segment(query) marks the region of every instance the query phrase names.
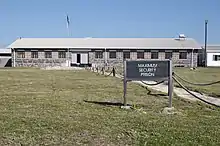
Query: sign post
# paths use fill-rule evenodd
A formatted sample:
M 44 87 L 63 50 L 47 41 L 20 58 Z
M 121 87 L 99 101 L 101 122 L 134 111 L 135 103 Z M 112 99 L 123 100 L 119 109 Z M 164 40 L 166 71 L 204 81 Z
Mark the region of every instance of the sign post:
M 172 100 L 173 90 L 173 86 L 172 71 L 172 62 L 170 59 L 169 64 L 169 75 L 168 80 L 169 78 L 168 83 L 168 88 L 169 102 L 169 108 L 173 107 L 172 106 Z
M 126 61 L 124 61 L 124 77 L 123 81 L 124 91 L 124 98 L 123 96 L 124 102 L 124 106 L 127 106 L 126 94 L 127 92 L 127 82 L 126 75 L 127 77 L 126 68 Z
M 127 106 L 127 101 L 126 97 L 127 91 L 127 82 L 130 81 L 143 81 L 168 80 L 168 85 L 169 105 L 170 109 L 172 106 L 172 94 L 173 90 L 172 73 L 172 60 L 135 60 L 137 61 L 131 60 L 126 60 L 128 61 L 124 61 L 124 78 L 123 83 L 124 81 L 124 106 Z

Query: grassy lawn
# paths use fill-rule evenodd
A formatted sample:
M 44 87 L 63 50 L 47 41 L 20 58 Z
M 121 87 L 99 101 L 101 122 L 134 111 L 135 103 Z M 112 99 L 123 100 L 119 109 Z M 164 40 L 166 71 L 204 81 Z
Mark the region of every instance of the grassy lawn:
M 220 68 L 198 68 L 195 70 L 191 70 L 188 68 L 175 68 L 174 71 L 180 76 L 188 81 L 195 83 L 208 83 L 218 81 L 220 80 Z M 209 95 L 216 97 L 220 97 L 220 84 L 218 84 L 207 86 L 199 86 L 191 85 L 187 83 L 181 81 L 183 84 L 192 90 L 197 91 L 208 94 Z
M 123 92 L 122 83 L 118 78 L 106 77 L 85 71 L 50 71 L 34 69 L 11 69 L 5 70 L 1 69 L 0 72 L 0 132 L 0 145 L 220 145 L 220 110 L 200 103 L 192 103 L 176 98 L 173 99 L 173 106 L 182 114 L 166 115 L 161 112 L 168 102 L 167 97 L 153 92 L 154 95 L 148 95 L 145 89 L 133 83 L 128 83 L 128 99 L 129 103 L 135 105 L 136 110 L 123 110 L 117 105 L 104 104 L 105 102 L 114 103 L 121 103 Z M 99 105 L 97 102 L 104 103 Z

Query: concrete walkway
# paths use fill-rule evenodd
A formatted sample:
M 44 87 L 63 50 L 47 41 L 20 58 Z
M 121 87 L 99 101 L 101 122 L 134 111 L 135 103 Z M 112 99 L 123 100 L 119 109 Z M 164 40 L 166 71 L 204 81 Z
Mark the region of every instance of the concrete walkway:
M 185 99 L 193 101 L 200 101 L 200 100 L 196 98 L 187 92 L 183 89 L 182 88 L 174 87 L 173 90 L 174 93 L 178 96 Z M 131 81 L 135 83 L 141 84 L 141 85 L 151 89 L 165 93 L 168 93 L 168 85 L 167 85 L 164 83 L 157 85 L 153 86 L 147 85 L 143 83 L 140 81 Z M 197 93 L 199 92 L 189 91 L 191 92 L 200 98 L 206 101 L 216 105 L 219 106 L 220 106 L 220 98 L 216 98 L 203 94 Z M 117 79 L 118 78 L 122 78 L 121 79 L 124 77 L 122 75 L 116 74 Z M 153 84 L 157 82 L 153 82 L 145 81 L 145 83 L 149 84 Z M 107 75 L 110 73 L 104 73 Z

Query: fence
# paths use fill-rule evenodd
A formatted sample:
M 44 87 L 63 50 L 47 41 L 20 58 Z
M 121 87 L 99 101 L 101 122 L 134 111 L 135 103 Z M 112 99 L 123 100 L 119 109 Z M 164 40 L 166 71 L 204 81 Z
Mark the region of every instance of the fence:
M 177 74 L 178 73 L 173 72 L 173 80 L 183 89 L 188 93 L 199 100 L 208 104 L 218 107 L 220 107 L 220 105 L 218 105 L 216 104 L 203 99 L 204 98 L 201 98 L 188 89 L 186 86 L 184 86 L 182 82 L 187 83 L 191 85 L 198 86 L 208 86 L 216 84 L 220 84 L 220 81 L 218 81 L 207 83 L 194 83 L 190 81 L 185 80 L 184 78 Z M 109 68 L 106 71 L 104 67 L 97 68 L 99 67 L 93 67 L 89 68 L 86 69 L 88 69 L 92 71 L 92 72 L 96 72 L 98 74 L 104 75 L 106 77 L 112 76 L 114 77 L 118 77 L 123 79 L 123 73 L 119 68 L 118 71 L 115 67 Z M 160 81 L 156 81 L 156 83 L 150 84 L 147 83 L 143 81 L 140 82 L 148 86 L 155 86 L 166 82 L 168 80 L 162 80 Z

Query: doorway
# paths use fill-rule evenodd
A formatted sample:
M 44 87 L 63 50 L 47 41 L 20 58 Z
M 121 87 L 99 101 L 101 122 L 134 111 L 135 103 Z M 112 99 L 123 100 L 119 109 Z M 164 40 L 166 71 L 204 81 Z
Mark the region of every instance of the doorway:
M 81 61 L 81 55 L 79 54 L 77 54 L 77 63 L 79 63 L 80 65 Z

